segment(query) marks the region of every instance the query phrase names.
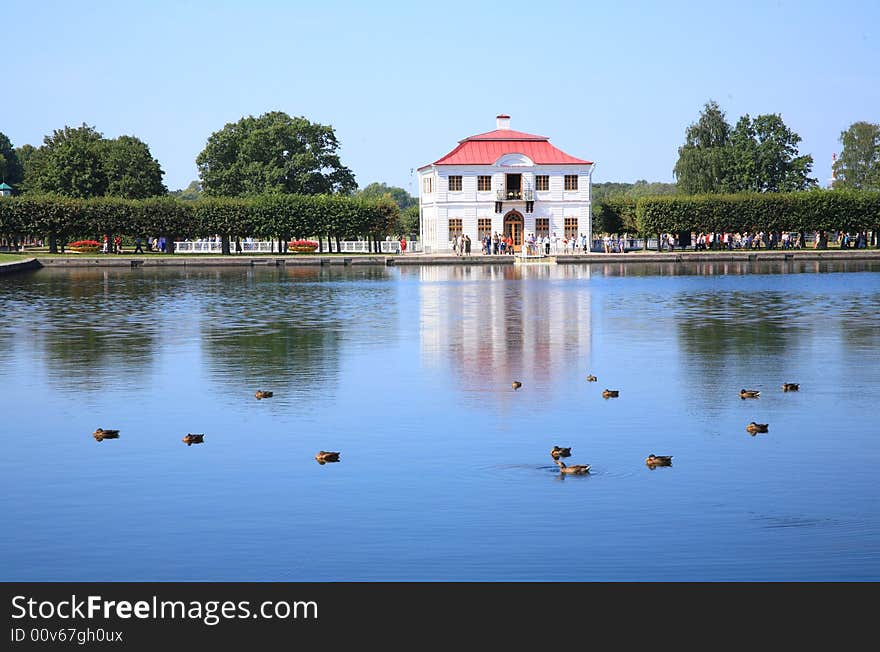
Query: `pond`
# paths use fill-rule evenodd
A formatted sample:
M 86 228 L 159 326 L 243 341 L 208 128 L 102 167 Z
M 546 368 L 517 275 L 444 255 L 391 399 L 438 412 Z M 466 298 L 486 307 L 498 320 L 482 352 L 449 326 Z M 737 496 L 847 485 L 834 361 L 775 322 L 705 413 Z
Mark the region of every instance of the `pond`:
M 880 262 L 788 262 L 770 263 L 634 264 L 315 268 L 47 269 L 0 279 L 0 490 L 3 496 L 0 580 L 134 581 L 467 580 L 880 580 L 880 505 L 876 474 L 880 458 Z M 592 465 L 588 476 L 562 476 L 548 453 L 554 445 L 573 448 L 567 463 Z M 649 468 L 647 454 L 673 455 L 673 466 Z M 339 463 L 317 464 L 320 451 L 340 451 Z M 119 438 L 95 441 L 97 427 L 120 430 Z M 745 428 L 751 421 L 769 424 L 767 433 L 751 435 Z M 188 446 L 181 440 L 189 433 L 204 434 L 204 443 Z M 758 399 L 740 399 L 742 388 L 761 390 Z M 799 392 L 782 392 L 786 382 L 800 383 Z M 602 389 L 619 390 L 618 398 L 602 399 Z M 273 391 L 272 398 L 256 400 L 256 390 Z

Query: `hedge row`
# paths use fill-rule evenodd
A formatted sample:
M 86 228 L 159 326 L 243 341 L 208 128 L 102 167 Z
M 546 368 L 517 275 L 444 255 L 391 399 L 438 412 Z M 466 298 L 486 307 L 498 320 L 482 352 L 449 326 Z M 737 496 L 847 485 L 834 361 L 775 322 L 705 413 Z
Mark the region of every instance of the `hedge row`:
M 165 237 L 169 241 L 220 235 L 225 238 L 248 237 L 275 239 L 318 237 L 342 239 L 362 236 L 376 239 L 392 232 L 398 222 L 399 209 L 393 201 L 383 198 L 372 200 L 339 196 L 274 195 L 251 198 L 210 198 L 192 202 L 168 197 L 138 200 L 103 198 L 80 200 L 54 196 L 24 196 L 0 198 L 0 235 L 11 237 L 27 234 L 47 238 L 54 249 L 54 243 L 89 237 L 100 239 L 104 234 Z
M 817 190 L 797 193 L 779 193 L 646 197 L 637 201 L 635 224 L 638 232 L 645 234 L 688 232 L 797 231 L 806 232 L 819 230 L 876 231 L 880 225 L 880 193 L 831 190 Z

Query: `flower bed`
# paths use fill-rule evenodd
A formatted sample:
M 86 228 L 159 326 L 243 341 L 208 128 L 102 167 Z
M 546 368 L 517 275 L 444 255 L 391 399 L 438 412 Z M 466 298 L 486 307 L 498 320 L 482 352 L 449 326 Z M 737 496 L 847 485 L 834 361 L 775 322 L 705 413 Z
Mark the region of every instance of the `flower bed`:
M 307 240 L 296 240 L 288 243 L 288 250 L 294 253 L 314 253 L 318 247 L 318 242 Z
M 67 244 L 67 248 L 76 253 L 96 253 L 101 249 L 101 245 L 98 241 L 92 240 L 82 240 Z

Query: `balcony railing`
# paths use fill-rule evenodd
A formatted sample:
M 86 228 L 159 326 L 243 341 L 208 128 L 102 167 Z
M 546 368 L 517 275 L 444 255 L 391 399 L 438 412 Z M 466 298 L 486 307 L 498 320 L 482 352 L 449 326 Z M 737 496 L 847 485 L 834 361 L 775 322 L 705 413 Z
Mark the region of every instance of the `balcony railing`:
M 496 192 L 496 201 L 520 201 L 524 200 L 530 202 L 534 201 L 534 191 L 530 189 L 522 190 L 510 190 L 498 189 Z

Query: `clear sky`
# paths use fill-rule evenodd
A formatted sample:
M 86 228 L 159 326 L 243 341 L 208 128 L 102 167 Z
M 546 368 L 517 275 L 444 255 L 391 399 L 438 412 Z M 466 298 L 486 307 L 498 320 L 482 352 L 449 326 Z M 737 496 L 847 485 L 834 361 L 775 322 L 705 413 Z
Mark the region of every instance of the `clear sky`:
M 375 180 L 417 191 L 410 171 L 449 152 L 461 138 L 494 129 L 495 114 L 511 114 L 511 128 L 544 135 L 565 152 L 597 162 L 594 181 L 669 181 L 686 128 L 710 98 L 719 102 L 731 125 L 743 114 L 780 113 L 786 124 L 803 138 L 800 151 L 814 156 L 813 175 L 827 185 L 832 152 L 840 152 L 839 134 L 855 121 L 880 122 L 880 0 L 741 2 L 598 2 L 543 0 L 400 2 L 284 1 L 206 2 L 52 2 L 15 0 L 2 4 L 4 56 L 0 128 L 16 145 L 40 143 L 53 129 L 87 123 L 109 138 L 128 133 L 145 140 L 162 166 L 169 190 L 181 188 L 198 177 L 195 159 L 211 133 L 244 116 L 277 110 L 333 126 L 342 146 L 339 153 L 362 187 Z

